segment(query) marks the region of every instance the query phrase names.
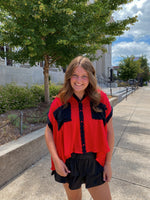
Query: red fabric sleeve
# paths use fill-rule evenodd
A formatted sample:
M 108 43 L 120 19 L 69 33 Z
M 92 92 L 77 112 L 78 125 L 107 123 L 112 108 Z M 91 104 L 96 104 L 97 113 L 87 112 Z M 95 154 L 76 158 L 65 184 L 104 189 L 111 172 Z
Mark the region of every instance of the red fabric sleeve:
M 56 143 L 56 136 L 57 138 L 56 133 L 57 128 L 58 130 L 57 123 L 54 116 L 54 112 L 61 104 L 61 103 L 60 99 L 56 97 L 51 104 L 50 107 L 48 114 L 47 123 L 49 127 L 52 131 L 53 132 L 53 136 L 57 151 L 58 151 L 57 147 L 58 145 Z M 51 170 L 55 170 L 55 168 L 52 158 L 51 159 Z M 61 147 L 59 150 L 60 152 Z

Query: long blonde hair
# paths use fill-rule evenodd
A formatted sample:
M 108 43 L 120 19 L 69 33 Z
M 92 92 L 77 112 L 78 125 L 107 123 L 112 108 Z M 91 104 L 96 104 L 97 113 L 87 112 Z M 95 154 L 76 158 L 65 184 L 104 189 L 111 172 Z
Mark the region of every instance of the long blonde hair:
M 98 112 L 102 111 L 97 107 L 100 102 L 100 93 L 97 92 L 98 88 L 97 83 L 95 70 L 91 62 L 87 57 L 79 56 L 75 58 L 71 61 L 71 62 L 67 68 L 65 75 L 64 85 L 63 86 L 58 95 L 60 97 L 61 101 L 63 104 L 67 104 L 68 101 L 73 94 L 73 90 L 71 86 L 70 80 L 72 75 L 74 71 L 77 66 L 81 66 L 88 74 L 89 80 L 89 84 L 85 90 L 85 95 L 88 95 L 92 104 L 93 109 Z

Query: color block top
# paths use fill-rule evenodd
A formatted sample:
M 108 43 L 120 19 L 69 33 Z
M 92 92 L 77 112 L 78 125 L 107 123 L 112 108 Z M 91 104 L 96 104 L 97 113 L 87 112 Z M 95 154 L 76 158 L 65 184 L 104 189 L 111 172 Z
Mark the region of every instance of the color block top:
M 103 91 L 99 91 L 101 96 L 100 103 L 98 106 L 103 112 L 97 112 L 93 110 L 92 105 L 88 96 L 84 96 L 81 100 L 74 94 L 68 101 L 68 106 L 64 108 L 64 106 L 61 102 L 60 98 L 56 97 L 52 103 L 48 115 L 48 127 L 52 130 L 55 144 L 59 156 L 64 162 L 70 157 L 72 153 L 80 153 L 92 152 L 97 153 L 96 160 L 103 166 L 104 166 L 106 154 L 110 150 L 108 145 L 107 138 L 107 124 L 112 116 L 112 108 L 110 104 L 107 95 Z M 51 170 L 55 170 L 54 164 L 52 160 L 52 165 Z

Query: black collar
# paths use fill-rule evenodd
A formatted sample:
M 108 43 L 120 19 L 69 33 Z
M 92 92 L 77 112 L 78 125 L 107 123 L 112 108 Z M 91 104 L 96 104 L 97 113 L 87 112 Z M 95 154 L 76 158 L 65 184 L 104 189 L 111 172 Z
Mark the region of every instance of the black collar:
M 79 102 L 81 102 L 84 98 L 85 100 L 86 95 L 84 94 L 82 98 L 83 99 L 79 99 L 73 92 L 73 97 Z

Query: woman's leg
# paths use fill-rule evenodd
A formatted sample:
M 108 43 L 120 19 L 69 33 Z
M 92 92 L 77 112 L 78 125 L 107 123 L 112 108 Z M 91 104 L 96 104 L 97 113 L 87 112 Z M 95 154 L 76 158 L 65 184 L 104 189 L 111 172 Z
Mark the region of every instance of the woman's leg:
M 105 182 L 104 184 L 97 186 L 89 188 L 88 190 L 90 193 L 93 199 L 94 200 L 111 200 L 111 195 L 109 187 L 108 182 Z
M 66 192 L 67 194 L 68 200 L 81 200 L 82 196 L 82 193 L 81 188 L 75 190 L 71 190 L 69 187 L 69 185 L 70 184 L 67 183 L 63 184 Z

